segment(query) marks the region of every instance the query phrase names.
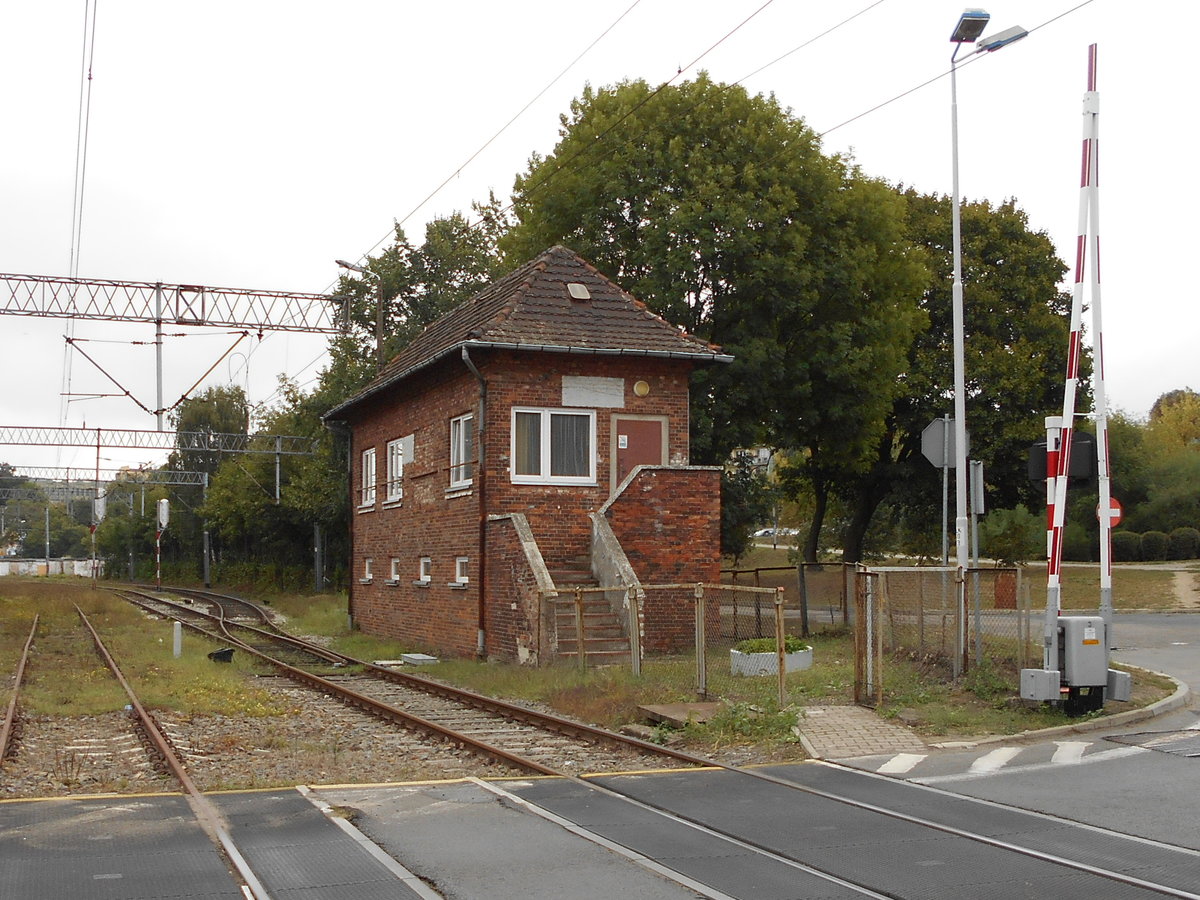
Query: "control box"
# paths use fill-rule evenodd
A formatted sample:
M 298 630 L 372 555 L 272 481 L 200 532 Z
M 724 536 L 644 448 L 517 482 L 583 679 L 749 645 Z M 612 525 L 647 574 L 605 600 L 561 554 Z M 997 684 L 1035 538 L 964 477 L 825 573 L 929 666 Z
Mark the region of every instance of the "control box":
M 1051 701 L 1060 699 L 1060 672 L 1055 670 L 1033 669 L 1022 669 L 1020 675 L 1020 696 L 1024 699 L 1035 701 Z
M 1104 619 L 1099 616 L 1060 616 L 1057 621 L 1059 628 L 1059 667 L 1064 685 L 1071 687 L 1106 687 L 1108 683 L 1108 653 Z

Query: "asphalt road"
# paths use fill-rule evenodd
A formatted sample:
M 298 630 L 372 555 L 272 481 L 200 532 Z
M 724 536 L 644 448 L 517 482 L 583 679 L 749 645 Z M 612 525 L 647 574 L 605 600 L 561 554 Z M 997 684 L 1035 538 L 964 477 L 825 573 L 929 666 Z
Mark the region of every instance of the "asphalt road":
M 1020 768 L 1002 771 L 991 777 L 941 784 L 940 789 L 1058 816 L 1100 827 L 1200 851 L 1200 817 L 1195 814 L 1200 790 L 1200 759 L 1150 750 L 1131 755 L 1072 766 Z M 1200 614 L 1132 614 L 1115 616 L 1116 649 L 1111 659 L 1168 674 L 1188 684 L 1193 693 L 1189 707 L 1156 719 L 1124 728 L 1092 733 L 1089 737 L 1193 729 L 1200 725 L 1196 696 L 1200 691 Z

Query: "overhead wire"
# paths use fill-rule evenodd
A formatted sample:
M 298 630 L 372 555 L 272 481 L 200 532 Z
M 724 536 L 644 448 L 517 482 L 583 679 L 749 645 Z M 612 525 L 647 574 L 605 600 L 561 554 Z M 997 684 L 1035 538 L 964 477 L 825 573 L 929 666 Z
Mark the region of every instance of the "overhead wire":
M 641 0 L 635 1 L 623 12 L 548 83 L 499 129 L 422 200 L 407 214 L 395 223 L 401 227 L 421 209 L 498 138 L 558 82 L 588 53 L 622 21 L 636 7 L 640 4 Z M 387 233 L 360 257 L 360 262 L 376 250 L 394 233 L 394 229 Z
M 833 132 L 892 104 L 946 77 L 950 74 L 951 70 L 947 69 L 921 83 L 823 131 L 818 133 L 818 137 L 823 137 Z M 1028 30 L 1026 34 L 1031 34 L 1094 2 L 1094 0 L 1084 0 L 1078 4 Z M 957 65 L 961 69 L 978 61 L 982 58 L 982 54 L 975 54 Z
M 595 142 L 577 152 L 557 166 L 549 175 L 527 188 L 521 196 L 526 197 L 542 189 L 559 173 L 565 171 L 587 153 L 591 151 L 631 115 L 661 93 L 685 71 L 689 70 L 771 4 L 772 0 L 768 0 L 755 11 L 687 65 L 679 67 L 676 74 L 662 84 L 615 122 L 594 136 Z M 738 85 L 843 27 L 886 1 L 875 0 L 858 11 L 728 85 L 732 87 Z M 818 138 L 822 138 L 846 126 L 886 107 L 940 80 L 949 74 L 948 70 L 936 75 L 827 129 L 813 133 Z M 1050 18 L 1029 30 L 1030 34 L 1055 22 L 1094 2 L 1094 0 L 1084 0 L 1076 5 Z M 452 179 L 448 178 L 405 217 L 405 221 L 417 212 Z M 514 200 L 500 209 L 501 214 L 514 209 L 518 201 Z M 386 240 L 386 235 L 366 253 L 364 257 L 373 252 Z M 496 138 L 494 136 L 467 161 L 472 160 Z M 480 219 L 468 226 L 472 228 L 480 227 L 485 220 Z M 964 61 L 963 66 L 979 60 L 978 56 Z M 466 164 L 455 170 L 454 175 L 458 175 Z M 519 112 L 504 128 L 515 122 Z M 555 80 L 570 69 L 569 65 Z M 626 10 L 621 19 L 631 11 Z M 277 390 L 268 399 L 277 395 Z M 603 34 L 611 30 L 612 25 Z M 529 107 L 528 103 L 522 113 Z
M 376 250 L 394 234 L 396 226 L 402 226 L 457 176 L 526 112 L 551 88 L 556 84 L 586 55 L 640 4 L 642 0 L 635 1 L 627 8 L 595 38 L 564 68 L 465 161 L 452 171 L 444 180 L 407 214 L 396 222 L 373 246 L 357 258 L 360 263 Z M 322 293 L 332 290 L 337 282 L 335 278 Z
M 98 0 L 84 0 L 83 32 L 80 67 L 80 82 L 73 185 L 72 214 L 68 270 L 71 277 L 78 277 L 78 252 L 81 248 L 84 192 L 86 180 L 86 170 L 95 44 L 95 35 Z M 64 346 L 60 386 L 60 426 L 67 423 L 73 376 L 73 360 L 69 346 Z M 74 337 L 76 320 L 69 318 L 67 324 L 68 335 Z M 62 448 L 57 448 L 56 461 L 61 462 Z

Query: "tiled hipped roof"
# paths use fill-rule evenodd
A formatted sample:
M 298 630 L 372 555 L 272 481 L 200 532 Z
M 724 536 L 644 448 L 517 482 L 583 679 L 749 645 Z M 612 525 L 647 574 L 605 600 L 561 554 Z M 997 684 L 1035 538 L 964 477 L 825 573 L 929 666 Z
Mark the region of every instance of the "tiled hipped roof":
M 497 348 L 530 351 L 685 358 L 697 362 L 728 362 L 731 358 L 722 354 L 720 348 L 691 337 L 659 317 L 568 248 L 556 245 L 515 271 L 496 281 L 428 326 L 358 394 L 325 415 L 332 416 L 461 348 Z M 571 289 L 567 285 L 581 285 L 587 290 Z M 572 297 L 572 290 L 586 298 Z

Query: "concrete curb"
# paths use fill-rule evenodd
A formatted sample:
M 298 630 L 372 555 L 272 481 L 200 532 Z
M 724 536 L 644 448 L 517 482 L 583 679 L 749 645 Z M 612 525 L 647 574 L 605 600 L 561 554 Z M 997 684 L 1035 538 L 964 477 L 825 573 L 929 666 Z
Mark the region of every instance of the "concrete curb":
M 1132 665 L 1124 664 L 1128 668 L 1169 679 L 1177 688 L 1171 696 L 1144 707 L 1096 719 L 1090 719 L 1075 725 L 1058 726 L 1037 730 L 1025 731 L 1008 735 L 993 735 L 963 740 L 934 743 L 928 746 L 938 749 L 968 749 L 978 746 L 999 743 L 1044 739 L 1062 735 L 1082 734 L 1149 720 L 1184 707 L 1189 703 L 1190 691 L 1188 685 L 1167 674 Z

